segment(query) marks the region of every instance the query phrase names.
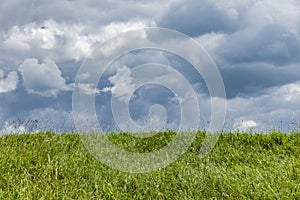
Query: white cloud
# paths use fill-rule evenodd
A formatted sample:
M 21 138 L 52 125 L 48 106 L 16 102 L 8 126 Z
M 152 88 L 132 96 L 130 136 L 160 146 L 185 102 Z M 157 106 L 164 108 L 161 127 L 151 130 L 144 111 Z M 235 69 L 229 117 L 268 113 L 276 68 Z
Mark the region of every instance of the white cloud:
M 14 71 L 9 73 L 5 79 L 3 70 L 0 69 L 0 94 L 8 92 L 13 91 L 17 88 L 17 85 L 19 81 L 17 72 Z
M 110 77 L 109 76 L 109 81 L 114 85 L 111 89 L 111 93 L 117 98 L 121 100 L 121 101 L 128 102 L 132 95 L 135 90 L 135 84 L 133 83 L 133 79 L 131 76 L 131 69 L 126 66 L 124 66 L 120 68 L 119 67 L 116 74 Z
M 247 121 L 241 120 L 243 121 L 238 121 L 234 123 L 233 128 L 234 131 L 238 131 L 245 132 L 253 130 L 254 128 L 258 126 L 258 125 L 255 121 L 251 120 L 245 120 Z
M 293 84 L 288 84 L 276 89 L 272 89 L 273 94 L 274 92 L 274 97 L 277 97 L 281 99 L 286 103 L 292 103 L 296 104 L 300 99 L 300 83 L 291 83 Z
M 142 107 L 139 109 L 133 109 L 134 116 L 141 116 L 140 119 L 134 119 L 144 124 L 149 121 L 147 117 L 149 113 L 144 111 L 145 108 L 150 108 L 153 103 L 157 105 L 158 104 L 166 108 L 167 112 L 181 113 L 177 110 L 173 111 L 172 108 L 178 109 L 182 106 L 184 116 L 177 115 L 173 116 L 169 116 L 170 121 L 167 126 L 171 125 L 175 117 L 176 118 L 185 117 L 179 127 L 183 129 L 185 128 L 194 129 L 197 125 L 198 115 L 199 111 L 197 105 L 197 94 L 193 94 L 192 84 L 186 80 L 175 70 L 171 67 L 165 66 L 165 67 L 153 65 L 147 66 L 138 66 L 134 68 L 130 68 L 126 66 L 119 68 L 116 73 L 107 79 L 114 85 L 110 89 L 106 88 L 106 91 L 111 91 L 113 98 L 116 97 L 121 103 L 126 102 L 119 107 L 119 104 L 111 104 L 115 107 L 113 108 L 121 117 L 117 116 L 121 121 L 129 117 L 121 114 L 120 109 L 124 109 L 124 105 L 128 106 L 127 102 L 132 98 L 132 103 Z M 163 121 L 162 118 L 167 113 L 161 112 L 160 109 L 156 110 L 158 115 L 154 117 L 158 120 L 152 122 L 159 127 Z M 123 128 L 131 126 L 126 119 L 122 126 Z M 149 96 L 144 92 L 148 90 L 151 91 Z M 153 87 L 158 87 L 154 93 Z M 198 98 L 204 98 L 204 95 L 200 97 Z M 129 129 L 134 129 L 134 126 Z M 179 101 L 180 107 L 178 104 Z
M 207 50 L 211 52 L 212 52 L 218 47 L 226 41 L 226 34 L 222 33 L 217 33 L 211 32 L 213 33 L 209 33 L 199 36 L 200 37 L 196 38 L 197 42 L 198 42 Z
M 37 59 L 31 58 L 33 59 L 25 59 L 23 63 L 19 66 L 19 70 L 23 77 L 23 82 L 24 86 L 29 93 L 33 93 L 38 94 L 44 96 L 55 96 L 61 91 L 66 91 L 71 89 L 70 86 L 66 85 L 65 80 L 62 76 L 62 73 L 54 61 L 49 59 L 44 62 L 40 64 Z
M 22 125 L 12 124 L 8 123 L 10 122 L 6 122 L 2 130 L 0 130 L 0 135 L 16 134 L 24 134 L 26 132 L 26 128 L 25 126 L 21 124 Z
M 26 35 L 22 33 L 22 32 L 19 27 L 15 26 L 11 28 L 11 29 L 7 35 L 10 35 L 8 36 L 4 35 L 4 39 L 5 38 L 3 43 L 4 47 L 8 47 L 14 50 L 20 51 L 24 50 L 22 51 L 30 50 L 30 46 L 27 41 L 28 39 Z
M 101 91 L 96 88 L 95 87 L 93 84 L 89 83 L 78 83 L 78 86 L 77 86 L 80 91 L 87 95 L 91 95 L 101 93 L 99 92 Z
M 136 20 L 125 22 L 113 22 L 106 25 L 92 28 L 85 24 L 67 23 L 63 22 L 59 23 L 52 19 L 51 19 L 38 23 L 34 22 L 20 26 L 14 26 L 3 35 L 3 45 L 5 50 L 23 56 L 31 56 L 38 57 L 40 59 L 44 59 L 50 57 L 57 61 L 62 60 L 70 60 L 74 59 L 78 61 L 83 59 L 93 50 L 94 46 L 111 38 L 123 32 L 143 28 L 154 23 L 141 20 Z
M 292 128 L 292 123 L 300 121 L 299 115 L 300 109 L 300 82 L 293 83 L 271 88 L 264 90 L 262 94 L 254 97 L 239 97 L 227 100 L 227 120 L 231 120 L 232 126 L 231 128 L 235 130 L 245 130 L 249 128 L 256 131 L 266 131 L 274 129 L 279 127 L 279 123 L 284 122 L 282 129 L 286 131 L 290 128 Z M 255 127 L 253 122 L 253 121 L 255 122 Z

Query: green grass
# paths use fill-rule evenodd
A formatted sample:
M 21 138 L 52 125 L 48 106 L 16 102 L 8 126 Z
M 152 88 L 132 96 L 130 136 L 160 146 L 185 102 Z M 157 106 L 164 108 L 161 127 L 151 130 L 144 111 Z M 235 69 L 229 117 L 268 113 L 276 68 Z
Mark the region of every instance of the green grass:
M 230 134 L 222 134 L 216 146 L 208 157 L 201 159 L 197 156 L 205 133 L 198 133 L 197 139 L 185 154 L 171 165 L 159 171 L 143 174 L 131 174 L 117 171 L 104 165 L 93 157 L 89 153 L 84 147 L 78 135 L 74 134 L 63 135 L 47 133 L 15 135 L 0 137 L 0 199 L 300 199 L 300 134 L 282 134 L 278 133 L 264 134 L 248 134 L 244 133 Z M 115 134 L 110 136 L 111 140 L 119 145 L 132 151 L 146 152 L 160 148 L 173 138 L 176 133 L 167 132 L 150 139 L 135 139 L 127 134 Z

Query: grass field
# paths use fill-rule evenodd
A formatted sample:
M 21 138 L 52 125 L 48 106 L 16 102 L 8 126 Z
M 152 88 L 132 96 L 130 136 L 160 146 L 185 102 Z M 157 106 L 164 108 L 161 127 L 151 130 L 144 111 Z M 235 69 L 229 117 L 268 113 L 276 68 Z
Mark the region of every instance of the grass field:
M 0 137 L 0 199 L 300 199 L 300 134 L 282 134 L 273 132 L 269 134 L 248 134 L 244 133 L 228 134 L 222 134 L 211 154 L 203 159 L 198 158 L 198 152 L 205 134 L 199 132 L 196 140 L 186 153 L 179 159 L 171 165 L 159 171 L 143 174 L 131 174 L 117 171 L 106 166 L 92 157 L 84 147 L 78 135 L 74 134 L 60 134 L 44 133 L 4 136 Z M 109 136 L 114 142 L 136 151 L 143 152 L 161 147 L 177 133 L 167 132 L 158 134 L 154 139 L 139 139 L 134 142 L 135 146 L 123 144 L 134 139 L 126 134 L 117 134 Z

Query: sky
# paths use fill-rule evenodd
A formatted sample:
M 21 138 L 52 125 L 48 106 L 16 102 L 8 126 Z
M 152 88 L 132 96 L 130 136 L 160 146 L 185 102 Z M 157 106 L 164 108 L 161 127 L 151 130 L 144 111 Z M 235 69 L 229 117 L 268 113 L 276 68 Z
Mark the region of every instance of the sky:
M 200 111 L 199 128 L 206 129 L 211 120 L 211 96 L 204 77 L 198 74 L 190 63 L 179 56 L 163 50 L 155 49 L 145 49 L 128 52 L 106 68 L 98 84 L 81 83 L 76 81 L 84 76 L 88 78 L 91 74 L 78 73 L 84 64 L 87 57 L 96 49 L 102 48 L 106 41 L 113 41 L 118 44 L 117 38 L 121 35 L 150 27 L 159 27 L 177 31 L 191 38 L 201 46 L 216 65 L 223 80 L 226 93 L 226 118 L 223 130 L 265 132 L 275 129 L 287 132 L 300 129 L 300 2 L 296 0 L 232 0 L 228 1 L 206 0 L 168 0 L 164 1 L 126 0 L 122 1 L 108 0 L 55 0 L 51 1 L 37 0 L 12 0 L 1 2 L 0 10 L 0 134 L 31 132 L 42 130 L 50 130 L 58 132 L 70 132 L 75 130 L 72 107 L 74 90 L 81 90 L 86 96 L 95 95 L 95 109 L 98 120 L 104 132 L 122 130 L 135 123 L 141 126 L 153 123 L 153 127 L 177 129 L 182 122 L 184 127 L 189 127 L 189 122 L 193 122 L 196 111 Z M 147 36 L 142 34 L 123 39 L 128 47 L 136 45 Z M 173 69 L 150 66 L 141 71 L 134 67 L 147 63 L 158 63 Z M 129 114 L 125 120 L 118 115 L 122 106 L 128 106 Z M 134 77 L 142 78 L 150 82 L 139 87 Z M 181 105 L 185 105 L 188 115 L 182 115 Z M 184 52 L 192 52 L 187 47 L 178 45 Z M 183 76 L 189 83 L 178 81 Z M 97 71 L 97 66 L 93 66 L 89 72 Z M 165 37 L 158 35 L 154 36 L 163 41 Z M 191 101 L 194 94 L 198 102 Z M 111 103 L 116 98 L 119 105 Z M 104 53 L 110 53 L 109 47 Z M 156 83 L 163 83 L 169 87 Z

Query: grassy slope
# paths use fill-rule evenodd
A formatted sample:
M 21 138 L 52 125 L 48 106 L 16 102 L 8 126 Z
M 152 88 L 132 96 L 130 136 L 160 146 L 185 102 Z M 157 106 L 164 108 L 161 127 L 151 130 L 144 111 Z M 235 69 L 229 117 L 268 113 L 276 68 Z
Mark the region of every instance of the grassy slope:
M 164 199 L 209 199 L 213 198 L 222 199 L 272 199 L 276 198 L 285 199 L 300 199 L 300 134 L 283 135 L 274 133 L 267 135 L 235 134 L 227 134 L 221 135 L 220 140 L 210 155 L 203 159 L 199 159 L 197 153 L 201 145 L 203 134 L 199 132 L 197 140 L 183 156 L 173 164 L 162 170 L 145 174 L 130 174 L 117 171 L 106 167 L 90 155 L 85 149 L 78 135 L 58 135 L 47 133 L 32 135 L 18 135 L 0 137 L 0 199 L 116 199 Z M 138 146 L 134 150 L 146 151 L 154 146 L 172 138 L 174 132 L 157 135 L 154 142 L 150 140 L 145 141 L 140 139 L 134 143 Z M 124 146 L 124 142 L 133 139 L 123 134 L 110 136 L 115 142 Z

